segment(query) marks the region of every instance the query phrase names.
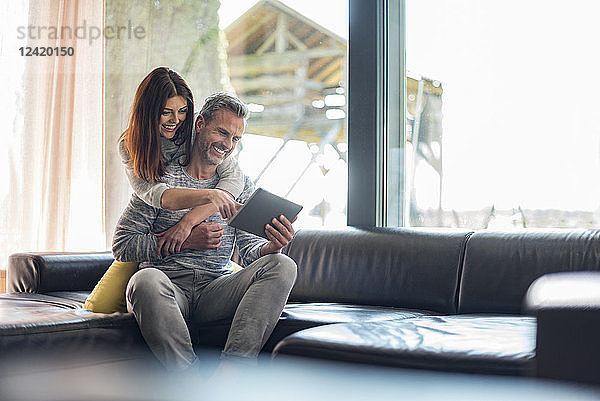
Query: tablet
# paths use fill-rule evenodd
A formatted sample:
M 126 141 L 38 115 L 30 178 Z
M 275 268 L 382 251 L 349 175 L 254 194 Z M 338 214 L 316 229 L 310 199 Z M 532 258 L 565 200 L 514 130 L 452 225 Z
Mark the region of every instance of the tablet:
M 303 206 L 297 204 L 261 188 L 257 188 L 244 204 L 231 219 L 228 224 L 233 227 L 249 232 L 267 239 L 265 229 L 266 224 L 272 224 L 271 220 L 283 214 L 290 222 L 296 217 L 298 213 L 302 210 Z

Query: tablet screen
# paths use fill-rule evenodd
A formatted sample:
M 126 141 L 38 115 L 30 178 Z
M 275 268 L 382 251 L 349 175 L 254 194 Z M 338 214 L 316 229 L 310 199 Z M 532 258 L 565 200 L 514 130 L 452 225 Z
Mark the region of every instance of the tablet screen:
M 265 232 L 265 225 L 271 223 L 272 217 L 277 217 L 283 215 L 291 222 L 304 207 L 261 188 L 258 188 L 248 199 L 232 218 L 228 224 L 233 227 L 249 232 L 267 239 Z

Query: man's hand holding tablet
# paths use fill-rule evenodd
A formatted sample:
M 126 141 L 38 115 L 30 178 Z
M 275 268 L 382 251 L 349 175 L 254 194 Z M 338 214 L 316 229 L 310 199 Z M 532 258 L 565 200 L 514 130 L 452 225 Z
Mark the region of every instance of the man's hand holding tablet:
M 277 253 L 286 245 L 291 241 L 294 235 L 295 231 L 292 224 L 297 218 L 297 216 L 290 222 L 284 215 L 280 215 L 279 218 L 272 218 L 272 224 L 267 224 L 265 230 L 269 242 L 262 246 L 260 250 L 261 257 L 262 256 L 273 253 Z
M 230 226 L 258 235 L 270 241 L 261 248 L 261 256 L 271 253 L 276 253 L 291 240 L 295 232 L 292 224 L 296 219 L 298 214 L 301 210 L 302 206 L 271 193 L 259 187 L 237 212 L 229 222 Z

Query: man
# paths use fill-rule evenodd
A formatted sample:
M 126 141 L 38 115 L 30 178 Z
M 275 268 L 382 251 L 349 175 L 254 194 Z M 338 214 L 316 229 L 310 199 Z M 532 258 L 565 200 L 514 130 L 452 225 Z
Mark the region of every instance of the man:
M 153 208 L 133 195 L 116 228 L 113 243 L 113 252 L 116 259 L 122 261 L 143 261 L 141 268 L 130 280 L 126 291 L 127 307 L 134 314 L 144 338 L 158 359 L 170 370 L 183 370 L 191 366 L 197 359 L 192 346 L 188 325 L 232 318 L 232 323 L 222 355 L 223 359 L 243 360 L 256 358 L 277 322 L 296 278 L 296 265 L 291 259 L 278 252 L 292 239 L 294 232 L 292 225 L 283 215 L 272 220 L 265 230 L 268 240 L 233 228 L 217 213 L 207 219 L 216 229 L 205 230 L 203 236 L 195 229 L 184 244 L 182 252 L 163 257 L 157 254 L 155 233 L 163 232 L 177 222 L 187 212 Z M 238 98 L 225 93 L 217 93 L 207 99 L 195 123 L 196 135 L 189 166 L 168 166 L 163 180 L 171 187 L 196 188 L 214 188 L 219 178 L 216 172 L 216 167 L 232 153 L 244 130 L 247 108 Z M 245 268 L 234 274 L 230 258 L 236 243 Z M 243 202 L 250 196 L 254 189 L 250 180 L 246 175 L 243 192 L 238 201 Z M 212 241 L 206 238 L 207 231 L 213 235 Z

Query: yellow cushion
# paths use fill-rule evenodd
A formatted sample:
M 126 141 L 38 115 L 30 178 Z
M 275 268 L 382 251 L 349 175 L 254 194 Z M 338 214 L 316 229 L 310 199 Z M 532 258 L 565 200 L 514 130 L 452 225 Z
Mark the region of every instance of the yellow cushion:
M 139 262 L 120 262 L 115 260 L 102 277 L 84 303 L 84 308 L 97 313 L 126 312 L 125 292 L 128 282 L 131 277 L 138 269 Z
M 138 269 L 139 262 L 121 262 L 115 260 L 108 269 L 87 298 L 84 304 L 84 308 L 97 313 L 103 313 L 126 312 L 125 292 L 128 282 L 131 277 Z M 234 274 L 243 269 L 241 266 L 232 261 Z
M 233 261 L 231 261 L 231 262 L 233 266 L 233 272 L 231 273 L 236 273 L 242 270 L 244 268 L 240 266 L 240 265 Z

